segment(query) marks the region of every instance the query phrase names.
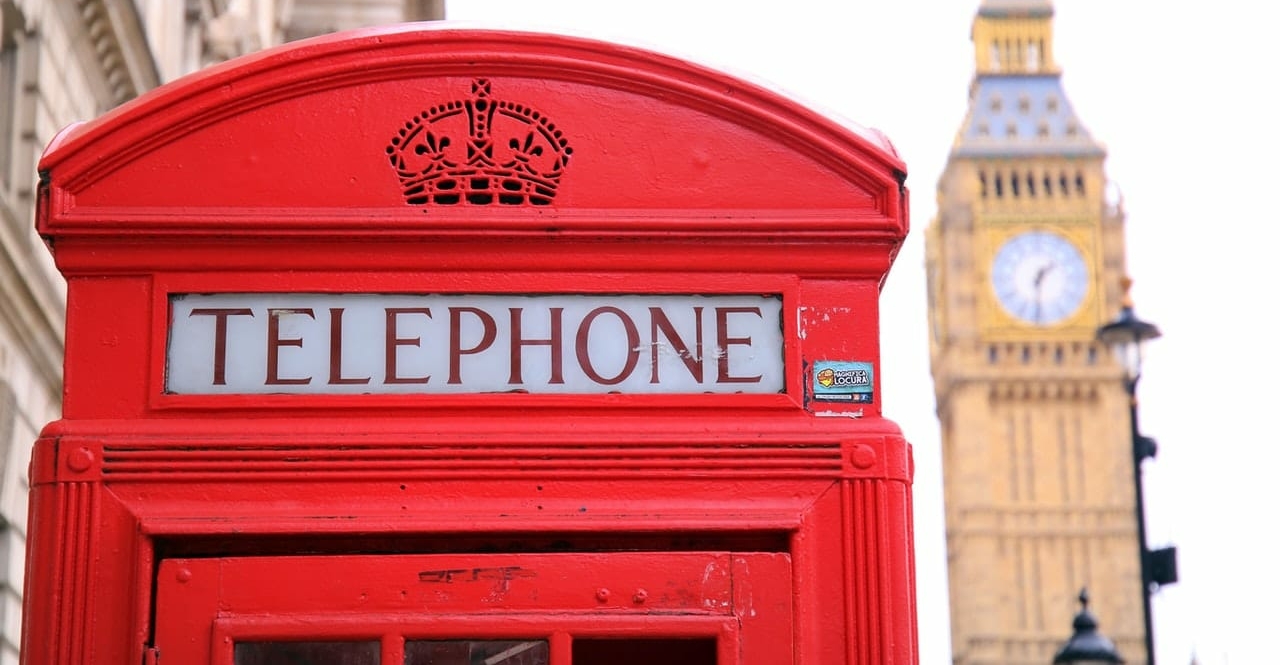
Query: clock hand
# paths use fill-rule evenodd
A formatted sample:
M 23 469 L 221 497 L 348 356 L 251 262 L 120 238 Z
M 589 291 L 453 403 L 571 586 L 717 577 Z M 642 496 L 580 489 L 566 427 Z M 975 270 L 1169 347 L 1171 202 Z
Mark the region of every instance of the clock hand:
M 1036 272 L 1033 283 L 1035 287 L 1036 295 L 1036 300 L 1034 314 L 1034 320 L 1038 323 L 1042 321 L 1041 317 L 1043 294 L 1043 289 L 1045 280 L 1050 271 L 1055 267 L 1055 263 L 1051 262 L 1043 266 Z
M 1050 263 L 1042 267 L 1038 270 L 1034 279 L 1034 284 L 1037 290 L 1037 293 L 1039 293 L 1045 279 L 1050 271 L 1056 266 L 1051 261 Z

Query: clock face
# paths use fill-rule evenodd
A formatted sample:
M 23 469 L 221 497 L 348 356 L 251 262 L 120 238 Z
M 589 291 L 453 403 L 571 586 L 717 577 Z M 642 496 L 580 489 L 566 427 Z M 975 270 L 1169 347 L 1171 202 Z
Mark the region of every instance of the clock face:
M 1009 314 L 1023 321 L 1036 325 L 1047 326 L 1061 322 L 1076 312 L 1083 303 L 1088 287 L 1088 270 L 1080 252 L 1069 240 L 1052 232 L 1034 231 L 1016 235 L 1005 242 L 996 253 L 992 266 L 991 279 L 994 290 L 1000 304 Z

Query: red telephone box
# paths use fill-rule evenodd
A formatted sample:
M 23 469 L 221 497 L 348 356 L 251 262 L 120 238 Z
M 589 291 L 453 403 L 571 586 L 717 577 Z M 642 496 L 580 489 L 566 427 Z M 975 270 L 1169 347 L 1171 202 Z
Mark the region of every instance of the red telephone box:
M 69 286 L 64 418 L 46 427 L 34 452 L 23 653 L 29 665 L 261 663 L 567 665 L 650 663 L 740 665 L 916 663 L 909 446 L 881 410 L 878 331 L 878 290 L 908 229 L 904 165 L 879 133 L 843 127 L 776 95 L 716 72 L 646 51 L 561 36 L 407 26 L 312 39 L 207 69 L 61 134 L 43 156 L 39 225 Z

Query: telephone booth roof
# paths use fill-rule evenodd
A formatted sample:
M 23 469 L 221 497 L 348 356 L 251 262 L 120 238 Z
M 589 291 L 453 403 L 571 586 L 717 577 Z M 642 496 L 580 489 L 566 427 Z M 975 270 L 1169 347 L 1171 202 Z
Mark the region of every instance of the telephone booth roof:
M 38 229 L 57 249 L 61 237 L 246 235 L 465 234 L 480 227 L 512 233 L 662 236 L 692 232 L 736 238 L 809 237 L 860 239 L 880 247 L 885 271 L 907 231 L 905 167 L 886 138 L 877 131 L 841 125 L 769 90 L 688 62 L 636 48 L 562 35 L 407 25 L 341 33 L 292 43 L 208 68 L 150 92 L 93 121 L 68 127 L 51 144 L 39 164 L 46 191 Z M 463 189 L 452 199 L 422 181 L 433 168 L 477 166 L 465 151 L 496 150 L 489 161 L 527 180 L 445 180 Z M 467 186 L 475 183 L 512 190 L 487 200 Z

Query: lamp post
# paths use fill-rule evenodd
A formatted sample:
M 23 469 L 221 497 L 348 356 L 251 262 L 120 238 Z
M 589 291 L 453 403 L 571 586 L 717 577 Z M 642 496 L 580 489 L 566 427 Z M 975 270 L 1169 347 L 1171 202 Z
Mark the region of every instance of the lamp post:
M 1054 665 L 1083 665 L 1116 664 L 1124 662 L 1117 652 L 1113 642 L 1097 631 L 1097 621 L 1088 609 L 1088 594 L 1086 589 L 1082 589 L 1079 596 L 1081 609 L 1072 622 L 1073 634 L 1059 650 L 1052 661 Z
M 1176 550 L 1173 546 L 1153 551 L 1147 547 L 1142 467 L 1143 460 L 1156 456 L 1157 446 L 1155 439 L 1140 434 L 1138 416 L 1136 390 L 1141 374 L 1144 342 L 1160 337 L 1161 333 L 1155 325 L 1137 318 L 1128 291 L 1131 281 L 1126 279 L 1124 283 L 1125 294 L 1120 314 L 1115 320 L 1098 328 L 1096 339 L 1112 348 L 1125 370 L 1125 388 L 1129 397 L 1133 472 L 1135 492 L 1135 506 L 1138 531 L 1145 639 L 1148 665 L 1155 665 L 1151 596 L 1154 588 L 1177 581 L 1176 564 Z

